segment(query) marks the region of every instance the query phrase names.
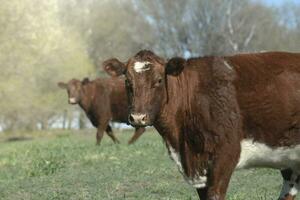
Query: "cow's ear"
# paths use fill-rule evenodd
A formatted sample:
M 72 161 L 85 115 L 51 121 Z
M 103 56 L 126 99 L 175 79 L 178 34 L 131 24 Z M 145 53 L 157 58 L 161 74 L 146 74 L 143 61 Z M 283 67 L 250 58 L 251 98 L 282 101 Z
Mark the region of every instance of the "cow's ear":
M 121 62 L 117 59 L 116 58 L 112 58 L 112 59 L 107 60 L 103 62 L 102 67 L 103 65 L 103 70 L 107 72 L 110 76 L 115 76 L 113 77 L 119 76 L 125 73 L 126 72 L 126 68 L 125 64 Z
M 87 77 L 83 79 L 82 82 L 83 85 L 86 84 L 90 82 L 89 77 L 88 79 Z
M 182 58 L 178 57 L 176 57 L 171 59 L 167 62 L 166 67 L 166 74 L 176 76 L 180 74 L 184 68 L 186 64 L 186 60 Z
M 59 88 L 60 87 L 62 89 L 66 89 L 67 88 L 67 84 L 62 82 L 58 82 L 57 84 Z

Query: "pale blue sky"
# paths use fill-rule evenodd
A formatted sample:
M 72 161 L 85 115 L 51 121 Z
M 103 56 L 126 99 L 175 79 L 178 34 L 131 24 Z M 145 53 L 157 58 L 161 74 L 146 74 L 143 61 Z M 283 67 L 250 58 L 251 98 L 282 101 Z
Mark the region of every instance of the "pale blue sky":
M 294 2 L 300 4 L 300 0 L 255 0 L 259 2 L 262 1 L 271 6 L 280 6 L 280 5 L 285 3 L 288 2 Z

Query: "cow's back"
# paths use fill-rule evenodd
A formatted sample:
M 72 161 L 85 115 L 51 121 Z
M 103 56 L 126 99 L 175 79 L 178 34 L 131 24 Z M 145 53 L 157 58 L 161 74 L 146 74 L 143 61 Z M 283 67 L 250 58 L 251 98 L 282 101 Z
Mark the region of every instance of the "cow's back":
M 88 106 L 85 106 L 84 110 L 85 110 L 87 116 L 95 127 L 98 127 L 100 123 L 101 124 L 106 123 L 111 117 L 110 109 L 109 105 L 110 103 L 109 99 L 110 89 L 108 86 L 108 82 L 107 79 L 101 79 L 99 78 L 92 81 L 86 86 L 85 93 L 86 99 L 88 99 Z
M 243 128 L 245 137 L 250 137 L 262 142 L 267 143 L 272 146 L 283 146 L 296 144 L 300 143 L 300 134 L 299 130 L 300 126 L 300 54 L 273 52 L 269 53 L 249 54 L 242 54 L 225 58 L 228 64 L 234 67 L 236 74 L 235 85 L 237 94 L 237 98 L 243 119 Z
M 95 98 L 94 98 L 91 111 L 93 113 L 89 115 L 91 115 L 100 122 L 101 121 L 106 121 L 111 120 L 117 122 L 127 122 L 128 112 L 127 94 L 126 93 L 124 79 L 122 78 L 118 78 L 112 77 L 114 78 L 96 79 L 93 84 L 95 84 Z

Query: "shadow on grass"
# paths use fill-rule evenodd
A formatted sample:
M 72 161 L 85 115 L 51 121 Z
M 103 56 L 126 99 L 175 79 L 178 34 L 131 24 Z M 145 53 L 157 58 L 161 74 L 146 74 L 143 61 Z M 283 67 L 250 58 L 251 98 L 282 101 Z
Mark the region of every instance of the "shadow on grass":
M 14 137 L 10 137 L 4 140 L 6 141 L 3 142 L 13 142 L 26 141 L 34 139 L 31 137 L 20 136 L 16 136 Z

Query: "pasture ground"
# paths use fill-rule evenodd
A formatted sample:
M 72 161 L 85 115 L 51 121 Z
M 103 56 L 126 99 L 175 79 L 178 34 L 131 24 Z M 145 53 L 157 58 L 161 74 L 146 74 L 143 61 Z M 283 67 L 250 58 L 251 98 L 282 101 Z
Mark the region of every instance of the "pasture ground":
M 112 200 L 126 199 L 131 200 L 198 200 L 196 191 L 186 184 L 174 163 L 170 160 L 161 138 L 154 130 L 148 131 L 132 146 L 128 146 L 127 142 L 133 131 L 118 132 L 117 136 L 122 143 L 115 146 L 106 134 L 103 139 L 100 147 L 95 145 L 95 129 L 85 131 L 58 131 L 35 133 L 30 135 L 33 139 L 18 141 L 6 141 L 7 136 L 3 135 L 0 144 L 0 200 L 7 200 L 74 200 Z M 227 200 L 265 200 L 276 199 L 280 190 L 282 181 L 279 171 L 266 169 L 236 171 L 230 185 Z

